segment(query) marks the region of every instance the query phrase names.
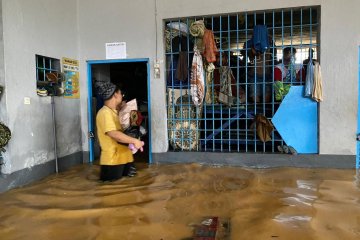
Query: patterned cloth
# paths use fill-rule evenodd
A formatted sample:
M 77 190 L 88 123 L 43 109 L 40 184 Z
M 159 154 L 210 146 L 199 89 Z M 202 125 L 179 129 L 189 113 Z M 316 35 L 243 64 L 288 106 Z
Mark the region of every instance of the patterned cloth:
M 194 55 L 192 63 L 191 82 L 190 81 L 191 88 L 190 90 L 192 98 L 193 101 L 196 106 L 200 106 L 202 104 L 204 97 L 204 74 L 203 63 L 201 55 L 199 51 L 195 45 L 194 50 Z
M 231 106 L 233 102 L 232 86 L 231 86 L 233 75 L 231 68 L 227 66 L 223 66 L 219 68 L 220 78 L 220 86 L 219 101 L 229 106 Z
M 190 27 L 190 33 L 192 36 L 202 38 L 204 34 L 205 28 L 204 22 L 203 20 L 200 20 L 193 22 Z
M 3 151 L 5 151 L 4 147 L 5 147 L 11 138 L 11 132 L 9 128 L 4 124 L 0 122 L 0 152 Z
M 277 101 L 282 101 L 283 99 L 289 91 L 291 86 L 290 84 L 285 84 L 281 81 L 275 81 L 274 83 L 275 99 Z
M 214 79 L 213 74 L 215 67 L 213 63 L 211 63 L 207 65 L 206 70 L 206 92 L 205 101 L 207 104 L 211 104 L 215 102 L 214 84 Z
M 138 110 L 137 105 L 137 100 L 135 99 L 132 100 L 123 105 L 119 111 L 119 121 L 121 126 L 123 130 L 125 130 L 131 126 L 131 113 L 132 111 L 136 111 Z

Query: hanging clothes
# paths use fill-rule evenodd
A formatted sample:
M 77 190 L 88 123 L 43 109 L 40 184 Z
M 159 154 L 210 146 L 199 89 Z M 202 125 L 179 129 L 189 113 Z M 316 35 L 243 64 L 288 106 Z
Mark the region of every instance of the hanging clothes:
M 194 50 L 194 55 L 192 63 L 191 82 L 190 81 L 191 88 L 190 90 L 192 98 L 193 101 L 196 106 L 200 106 L 202 104 L 204 97 L 204 74 L 203 63 L 201 55 L 199 51 L 195 45 Z
M 253 44 L 252 45 L 256 51 L 257 52 L 264 53 L 269 47 L 269 41 L 268 30 L 266 26 L 264 25 L 255 25 L 253 31 L 253 35 L 252 40 Z
M 314 100 L 318 102 L 323 101 L 322 83 L 322 79 L 321 72 L 320 64 L 317 62 L 316 61 L 314 68 L 314 84 L 313 88 L 312 97 Z
M 204 52 L 203 35 L 204 37 L 205 27 L 204 22 L 203 20 L 199 20 L 192 23 L 189 30 L 191 35 L 196 38 L 195 39 L 194 42 L 201 54 L 202 53 Z
M 215 43 L 213 31 L 206 29 L 205 30 L 203 38 L 203 43 L 204 51 L 203 53 L 205 58 L 208 63 L 212 63 L 216 62 L 216 54 L 218 51 L 218 50 Z
M 307 97 L 312 97 L 312 95 L 314 84 L 314 66 L 312 60 L 311 62 L 311 59 L 307 65 L 306 70 L 307 68 L 305 83 L 305 91 L 304 95 Z
M 227 66 L 223 66 L 219 68 L 220 78 L 220 83 L 219 102 L 220 102 L 226 105 L 231 106 L 233 103 L 233 98 L 231 82 L 232 84 L 232 78 L 234 78 L 231 68 Z
M 189 29 L 190 33 L 192 36 L 202 38 L 204 36 L 205 28 L 204 22 L 203 20 L 200 20 L 196 21 L 192 23 L 191 24 Z
M 266 142 L 271 140 L 271 134 L 274 129 L 273 124 L 264 116 L 260 114 L 257 114 L 254 119 L 254 121 L 256 124 L 256 129 L 257 135 L 262 142 Z
M 211 63 L 207 65 L 206 70 L 206 90 L 205 101 L 207 104 L 211 104 L 215 103 L 214 85 L 214 76 L 213 74 L 215 67 L 213 63 Z
M 177 62 L 176 73 L 176 79 L 180 80 L 181 81 L 186 81 L 188 78 L 188 69 L 187 52 L 181 52 L 179 53 L 178 64 Z

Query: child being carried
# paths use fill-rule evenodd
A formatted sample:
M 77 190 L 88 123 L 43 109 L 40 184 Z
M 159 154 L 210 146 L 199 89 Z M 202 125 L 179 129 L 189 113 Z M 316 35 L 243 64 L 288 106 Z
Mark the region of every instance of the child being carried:
M 119 111 L 119 118 L 120 124 L 126 135 L 136 138 L 141 139 L 147 132 L 145 128 L 141 125 L 144 117 L 142 115 L 140 111 L 138 111 L 137 107 L 137 103 L 136 99 L 134 99 L 128 102 L 127 102 L 123 105 Z M 129 148 L 132 152 L 134 155 L 138 150 L 143 151 L 143 146 L 139 149 L 137 149 L 133 144 L 129 144 Z

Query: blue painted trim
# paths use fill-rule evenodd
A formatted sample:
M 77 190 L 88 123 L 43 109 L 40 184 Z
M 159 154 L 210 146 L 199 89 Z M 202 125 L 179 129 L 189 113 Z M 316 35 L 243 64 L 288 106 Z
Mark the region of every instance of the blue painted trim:
M 149 164 L 152 164 L 152 143 L 151 139 L 152 134 L 151 127 L 151 97 L 150 93 L 151 93 L 150 89 L 151 85 L 150 80 L 150 66 L 149 59 L 147 59 L 147 86 L 148 104 L 148 129 L 149 147 Z
M 136 59 L 124 59 L 102 60 L 90 60 L 86 61 L 87 65 L 88 81 L 87 79 L 88 87 L 88 131 L 94 132 L 94 125 L 92 115 L 92 95 L 93 97 L 92 88 L 92 76 L 91 65 L 98 64 L 124 63 L 133 62 L 143 62 L 147 63 L 147 80 L 148 108 L 148 121 L 149 153 L 149 163 L 152 164 L 152 155 L 151 132 L 151 110 L 150 105 L 151 107 L 150 86 L 150 67 L 149 58 L 138 58 Z M 94 160 L 94 138 L 89 138 L 88 143 L 89 141 L 89 161 L 91 164 Z
M 87 63 L 90 64 L 104 64 L 117 63 L 134 62 L 149 62 L 149 58 L 138 58 L 136 59 L 121 59 L 105 60 L 88 60 Z
M 93 125 L 92 110 L 92 95 L 93 97 L 92 90 L 92 77 L 91 64 L 89 63 L 87 63 L 87 72 L 88 78 L 87 82 L 88 88 L 88 135 L 90 131 L 91 132 L 95 132 L 93 131 L 94 127 Z M 89 163 L 92 163 L 94 160 L 94 139 L 92 138 L 88 138 L 89 150 Z
M 358 58 L 359 62 L 358 63 L 358 106 L 357 123 L 357 134 L 359 134 L 360 132 L 360 47 L 359 45 Z M 360 141 L 357 141 L 356 159 L 356 169 L 359 169 L 360 167 Z

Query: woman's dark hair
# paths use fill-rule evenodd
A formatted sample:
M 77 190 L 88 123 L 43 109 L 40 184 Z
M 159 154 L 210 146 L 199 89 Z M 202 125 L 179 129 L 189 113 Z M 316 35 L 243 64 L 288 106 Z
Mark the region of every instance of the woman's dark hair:
M 288 55 L 286 54 L 292 53 L 294 56 L 296 53 L 296 49 L 293 47 L 286 47 L 285 49 L 284 47 L 283 54 L 284 55 Z

